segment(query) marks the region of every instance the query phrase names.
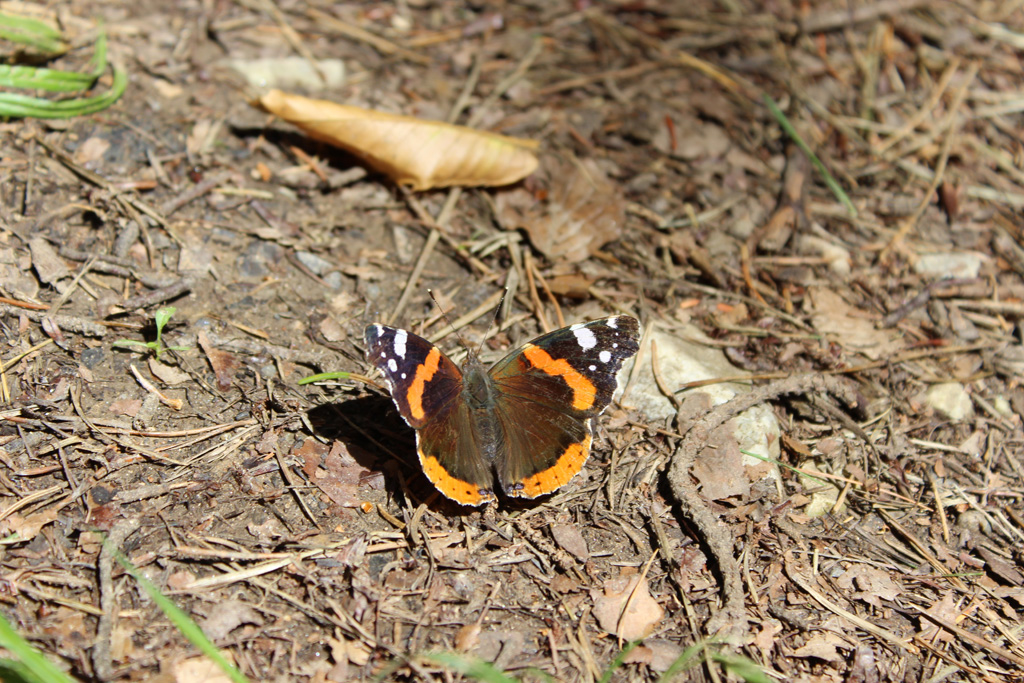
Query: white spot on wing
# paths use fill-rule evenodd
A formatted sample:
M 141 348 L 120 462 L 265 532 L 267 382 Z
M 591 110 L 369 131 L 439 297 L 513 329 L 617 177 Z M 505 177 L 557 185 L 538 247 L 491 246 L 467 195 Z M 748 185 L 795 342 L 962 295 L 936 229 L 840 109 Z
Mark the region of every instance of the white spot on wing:
M 403 372 L 402 374 L 401 372 L 401 379 L 405 380 L 407 378 L 407 374 Z
M 397 356 L 404 359 L 406 355 L 406 346 L 408 338 L 408 333 L 404 330 L 396 330 L 394 342 L 394 351 Z
M 599 358 L 602 363 L 607 363 L 611 361 L 612 356 L 610 352 L 606 350 L 604 350 L 599 353 Z
M 571 328 L 575 335 L 579 346 L 585 351 L 595 347 L 597 344 L 597 340 L 592 330 L 582 326 L 574 326 L 575 329 Z
M 592 364 L 590 366 L 589 364 L 589 369 L 591 372 L 595 372 L 597 370 L 597 366 Z
M 386 359 L 387 357 L 386 352 L 382 351 L 380 354 L 381 358 L 382 358 Z
M 607 320 L 606 322 L 607 326 L 613 329 L 617 329 L 617 321 L 618 317 L 616 316 L 617 317 L 612 317 Z
M 397 372 L 398 368 L 398 366 L 395 360 L 394 359 L 390 359 L 389 361 L 388 359 L 388 369 L 393 373 Z

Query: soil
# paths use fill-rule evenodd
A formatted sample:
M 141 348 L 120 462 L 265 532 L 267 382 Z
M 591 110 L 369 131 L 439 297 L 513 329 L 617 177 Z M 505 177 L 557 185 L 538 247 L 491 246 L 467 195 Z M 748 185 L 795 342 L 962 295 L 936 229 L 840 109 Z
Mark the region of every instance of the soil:
M 201 626 L 251 680 L 458 680 L 474 661 L 523 680 L 722 680 L 756 671 L 787 681 L 934 681 L 1022 679 L 1024 315 L 1023 13 L 1018 2 L 554 2 L 100 2 L 72 0 L 43 7 L 3 2 L 4 11 L 49 11 L 76 47 L 50 67 L 82 69 L 101 19 L 113 61 L 131 74 L 127 93 L 109 110 L 65 121 L 11 120 L 0 124 L 0 612 L 51 661 L 79 680 L 217 680 L 197 650 L 103 546 L 103 537 Z M 379 320 L 430 337 L 457 361 L 473 348 L 489 363 L 545 331 L 613 314 L 637 316 L 645 336 L 636 364 L 654 375 L 671 414 L 654 416 L 629 392 L 602 415 L 584 471 L 552 496 L 473 509 L 446 500 L 422 473 L 414 438 L 365 355 L 364 327 Z M 302 85 L 294 60 L 272 72 L 282 89 L 353 105 L 539 140 L 539 171 L 512 186 L 409 191 L 349 153 L 312 139 L 250 104 L 258 90 L 231 66 L 293 57 L 319 64 Z M 674 339 L 713 350 L 735 366 L 700 384 L 741 382 L 751 390 L 715 407 L 670 372 L 679 360 L 656 353 Z M 779 426 L 762 440 L 778 468 L 743 460 L 728 425 L 759 405 Z M 157 348 L 155 314 L 174 307 Z M 324 371 L 344 374 L 305 385 L 299 380 Z

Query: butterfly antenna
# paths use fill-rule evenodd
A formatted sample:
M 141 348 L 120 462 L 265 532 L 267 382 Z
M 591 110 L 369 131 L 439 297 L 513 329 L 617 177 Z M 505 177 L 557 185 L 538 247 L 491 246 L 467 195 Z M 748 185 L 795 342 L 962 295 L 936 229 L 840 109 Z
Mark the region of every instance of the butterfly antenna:
M 434 295 L 431 289 L 427 289 L 428 294 L 437 307 L 441 315 L 458 338 L 463 347 L 469 352 L 472 353 L 469 349 L 464 339 L 459 332 L 454 326 L 448 317 L 446 313 Z
M 476 355 L 479 356 L 479 353 L 482 347 L 489 335 L 490 331 L 493 327 L 501 310 L 504 300 L 508 293 L 508 288 L 506 287 L 503 291 L 502 296 L 495 308 L 495 311 L 489 326 L 485 332 L 478 347 Z

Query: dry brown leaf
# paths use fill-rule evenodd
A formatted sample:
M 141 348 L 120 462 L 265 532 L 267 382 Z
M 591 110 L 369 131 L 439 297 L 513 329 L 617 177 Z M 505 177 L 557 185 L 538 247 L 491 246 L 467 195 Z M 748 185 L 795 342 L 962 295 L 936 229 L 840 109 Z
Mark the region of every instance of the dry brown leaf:
M 198 343 L 206 355 L 215 374 L 217 382 L 217 386 L 220 391 L 226 391 L 232 385 L 233 373 L 239 363 L 233 354 L 219 349 L 212 343 L 204 330 L 198 333 Z
M 304 472 L 314 484 L 336 504 L 345 507 L 358 507 L 361 502 L 360 491 L 364 488 L 380 488 L 383 482 L 378 473 L 374 473 L 358 463 L 351 455 L 341 441 L 335 441 L 330 451 L 326 453 L 324 447 L 313 439 L 308 439 L 293 453 L 302 459 Z
M 889 329 L 878 329 L 871 314 L 851 306 L 837 293 L 827 287 L 810 287 L 808 291 L 807 307 L 810 311 L 812 325 L 820 332 L 841 345 L 844 350 L 850 353 L 860 353 L 873 360 L 888 356 L 902 348 L 899 331 Z
M 59 515 L 57 508 L 49 508 L 42 511 L 25 516 L 14 514 L 9 515 L 0 526 L 4 535 L 17 534 L 20 541 L 29 541 L 35 538 L 44 526 L 57 520 Z
M 530 150 L 537 147 L 536 141 L 510 137 L 441 122 L 424 120 L 294 95 L 278 90 L 270 90 L 257 101 L 267 111 L 297 126 L 311 137 L 339 147 L 355 155 L 396 182 L 418 191 L 451 186 L 498 186 L 516 183 L 537 169 L 538 159 Z
M 255 609 L 243 601 L 237 600 L 226 600 L 215 603 L 207 617 L 199 624 L 204 633 L 213 641 L 220 641 L 227 637 L 234 629 L 244 624 L 253 624 L 260 625 L 264 623 L 263 619 Z
M 176 683 L 230 683 L 231 679 L 211 660 L 204 656 L 197 656 L 177 662 L 173 667 L 174 679 Z M 219 651 L 229 662 L 234 663 L 234 657 L 232 652 L 228 650 Z
M 588 159 L 575 163 L 544 163 L 551 177 L 548 190 L 548 198 L 542 214 L 537 208 L 534 198 L 525 192 L 504 193 L 497 198 L 500 215 L 505 225 L 524 228 L 529 235 L 531 243 L 551 261 L 562 260 L 572 263 L 584 261 L 597 252 L 607 243 L 620 237 L 625 223 L 625 200 L 619 188 L 607 177 L 593 160 Z
M 644 638 L 649 635 L 664 616 L 664 608 L 651 596 L 646 580 L 637 575 L 612 579 L 605 582 L 603 591 L 591 591 L 591 596 L 594 603 L 593 613 L 604 630 L 626 640 L 635 640 Z
M 586 542 L 582 535 L 579 526 L 572 524 L 553 524 L 551 528 L 552 535 L 560 547 L 582 561 L 586 561 L 590 559 L 590 553 Z
M 149 368 L 152 374 L 167 385 L 174 385 L 186 382 L 191 380 L 191 376 L 186 372 L 176 367 L 167 365 L 156 360 L 156 358 L 151 357 L 148 362 Z

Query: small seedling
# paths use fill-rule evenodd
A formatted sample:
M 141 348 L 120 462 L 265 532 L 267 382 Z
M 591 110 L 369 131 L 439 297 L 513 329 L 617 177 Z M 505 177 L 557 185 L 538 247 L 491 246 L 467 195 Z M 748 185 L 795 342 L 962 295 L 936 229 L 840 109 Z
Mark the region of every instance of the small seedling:
M 156 311 L 154 315 L 154 321 L 156 328 L 156 337 L 155 341 L 145 342 L 134 340 L 119 340 L 112 342 L 114 347 L 130 348 L 144 352 L 153 352 L 158 362 L 165 351 L 186 351 L 188 347 L 177 346 L 165 347 L 162 341 L 162 330 L 176 311 L 176 307 L 164 307 Z

